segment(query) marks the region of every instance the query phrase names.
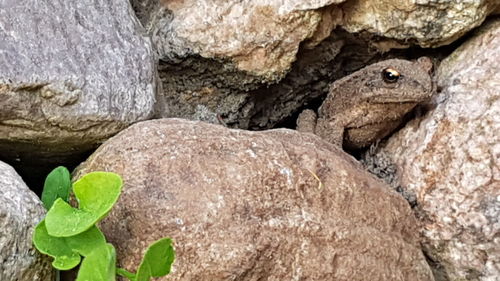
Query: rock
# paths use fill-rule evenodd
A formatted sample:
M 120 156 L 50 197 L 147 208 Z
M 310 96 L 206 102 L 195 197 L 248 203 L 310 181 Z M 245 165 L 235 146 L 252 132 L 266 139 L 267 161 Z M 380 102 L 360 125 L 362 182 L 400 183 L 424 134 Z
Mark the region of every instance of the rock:
M 436 108 L 421 120 L 416 120 L 392 137 L 375 155 L 375 159 L 368 159 L 373 163 L 385 163 L 380 166 L 395 167 L 397 175 L 386 175 L 408 194 L 413 194 L 418 205 L 416 211 L 423 225 L 422 232 L 425 237 L 424 243 L 428 256 L 441 265 L 450 280 L 497 280 L 500 275 L 500 180 L 499 166 L 500 144 L 500 91 L 500 19 L 495 19 L 480 29 L 474 37 L 470 39 L 439 65 L 437 81 L 442 91 L 436 99 Z
M 298 53 L 300 44 L 306 41 L 307 49 L 317 45 L 328 36 L 340 18 L 339 14 L 324 6 L 345 0 L 278 1 L 212 1 L 214 0 L 171 2 L 152 0 L 148 1 L 131 1 L 140 19 L 151 35 L 160 53 L 159 71 L 165 97 L 165 111 L 162 117 L 180 117 L 213 122 L 215 116 L 219 114 L 229 126 L 243 128 L 269 128 L 281 121 L 308 101 L 324 93 L 322 85 L 316 88 L 312 84 L 329 75 L 337 66 L 330 68 L 329 64 L 337 54 L 343 44 L 337 39 L 321 47 L 331 46 L 331 50 L 321 55 L 323 62 L 306 54 L 302 64 L 294 68 L 305 72 L 296 72 L 279 88 L 268 89 L 270 85 L 282 79 L 290 71 Z M 266 110 L 273 107 L 273 101 L 277 101 L 277 108 Z M 269 116 L 264 115 L 270 111 L 274 112 Z M 308 95 L 310 88 L 312 93 Z
M 295 58 L 300 43 L 305 39 L 313 37 L 322 18 L 322 14 L 317 9 L 333 3 L 340 3 L 346 0 L 332 0 L 288 1 L 284 2 L 280 0 L 258 1 L 238 1 L 188 0 L 183 2 L 139 1 L 132 1 L 140 17 L 152 36 L 162 59 L 173 60 L 195 54 L 205 58 L 219 58 L 233 61 L 236 69 L 273 81 L 280 77 L 287 72 Z
M 39 253 L 32 245 L 32 234 L 37 223 L 42 220 L 45 214 L 45 210 L 40 200 L 25 184 L 13 168 L 0 161 L 0 259 L 1 263 L 0 270 L 0 280 L 5 281 L 48 281 L 55 280 L 55 272 L 52 268 L 50 258 Z
M 172 274 L 162 280 L 434 280 L 420 249 L 417 223 L 407 203 L 396 193 L 389 190 L 385 184 L 365 172 L 353 158 L 315 136 L 285 129 L 260 132 L 236 130 L 210 124 L 176 119 L 161 119 L 135 124 L 103 144 L 75 173 L 75 178 L 90 171 L 102 170 L 116 172 L 123 176 L 125 185 L 120 199 L 101 226 L 109 241 L 116 245 L 120 265 L 130 270 L 136 268 L 147 245 L 159 238 L 167 236 L 174 238 L 177 254 Z
M 280 82 L 280 83 L 258 88 L 249 92 L 244 106 L 250 110 L 242 111 L 236 113 L 237 127 L 257 130 L 268 129 L 289 117 L 291 113 L 302 107 L 309 102 L 320 97 L 328 92 L 330 81 L 334 80 L 344 74 L 341 68 L 343 66 L 337 56 L 343 47 L 358 48 L 360 47 L 353 44 L 348 45 L 343 39 L 331 37 L 321 42 L 315 49 L 303 49 L 300 53 L 300 60 L 296 61 L 291 70 Z M 351 62 L 355 63 L 353 59 Z
M 127 0 L 99 1 L 10 1 L 0 2 L 0 36 L 2 43 L 0 58 L 0 159 L 27 161 L 34 159 L 59 163 L 92 148 L 132 123 L 149 118 L 153 116 L 157 81 L 156 61 L 151 41 L 143 30 Z
M 425 47 L 436 47 L 446 45 L 454 41 L 475 27 L 479 26 L 489 14 L 493 13 L 495 9 L 500 8 L 500 2 L 496 0 L 473 0 L 469 1 L 453 0 L 440 1 L 428 0 L 373 0 L 369 1 L 357 0 L 351 0 L 341 7 L 344 17 L 342 27 L 350 32 L 366 32 L 378 37 L 396 39 L 397 41 L 380 40 L 377 44 L 380 49 L 408 47 L 412 43 Z

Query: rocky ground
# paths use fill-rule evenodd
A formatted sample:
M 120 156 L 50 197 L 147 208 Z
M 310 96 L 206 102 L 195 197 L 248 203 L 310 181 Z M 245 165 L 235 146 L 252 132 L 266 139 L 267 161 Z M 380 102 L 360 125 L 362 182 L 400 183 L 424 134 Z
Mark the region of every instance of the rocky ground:
M 227 1 L 205 0 L 165 1 L 158 0 L 0 1 L 0 261 L 0 281 L 55 280 L 49 258 L 37 253 L 30 243 L 33 229 L 45 212 L 38 197 L 45 175 L 59 164 L 74 168 L 73 179 L 92 171 L 112 171 L 121 174 L 126 185 L 117 205 L 101 225 L 106 236 L 116 247 L 120 266 L 136 269 L 145 246 L 164 235 L 174 239 L 177 256 L 171 274 L 158 280 L 462 280 L 494 281 L 500 278 L 500 3 L 496 0 L 446 1 L 375 0 L 289 0 Z M 311 109 L 329 124 L 342 124 L 340 133 L 385 137 L 368 146 L 346 149 L 318 135 L 294 131 L 297 118 L 302 109 Z M 425 55 L 434 66 L 417 75 L 416 69 L 406 71 L 392 67 L 358 72 L 371 64 L 393 58 L 415 61 Z M 430 98 L 411 100 L 427 76 L 431 77 Z M 320 106 L 327 97 L 336 102 Z M 372 75 L 362 80 L 358 73 Z M 384 85 L 392 94 L 378 89 Z

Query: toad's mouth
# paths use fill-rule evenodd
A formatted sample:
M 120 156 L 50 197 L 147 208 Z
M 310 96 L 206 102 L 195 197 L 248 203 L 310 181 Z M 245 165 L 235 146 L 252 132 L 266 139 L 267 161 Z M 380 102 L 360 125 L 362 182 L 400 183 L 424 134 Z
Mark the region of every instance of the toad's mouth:
M 383 121 L 377 122 L 373 122 L 361 124 L 357 126 L 348 126 L 344 129 L 348 131 L 353 130 L 359 130 L 370 129 L 374 127 L 374 126 L 379 127 L 384 127 L 392 125 L 396 123 L 400 123 L 400 119 L 398 118 L 396 119 L 388 119 Z
M 370 100 L 370 104 L 390 104 L 388 103 L 395 104 L 403 104 L 407 105 L 419 103 L 427 99 L 409 98 L 394 97 L 390 98 L 391 97 L 380 97 L 378 98 L 374 98 Z

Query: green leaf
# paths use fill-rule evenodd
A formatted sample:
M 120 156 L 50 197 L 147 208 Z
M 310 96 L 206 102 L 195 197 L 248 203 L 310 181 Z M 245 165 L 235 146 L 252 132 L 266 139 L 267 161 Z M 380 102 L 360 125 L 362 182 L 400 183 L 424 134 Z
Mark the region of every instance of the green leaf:
M 123 184 L 120 176 L 114 173 L 104 172 L 93 172 L 83 176 L 82 178 L 73 184 L 73 190 L 80 205 L 79 209 L 72 208 L 69 204 L 60 199 L 56 200 L 46 216 L 46 226 L 49 234 L 56 237 L 67 237 L 76 235 L 87 230 L 103 218 L 111 209 L 118 199 Z
M 80 267 L 79 270 L 76 281 L 115 281 L 116 275 L 116 253 L 114 248 L 111 244 L 107 243 L 93 250 L 88 256 L 84 258 Z
M 80 209 L 96 214 L 101 219 L 108 213 L 116 202 L 120 194 L 123 183 L 121 178 L 118 174 L 107 172 L 92 172 L 85 175 L 76 182 L 74 183 L 73 188 L 75 195 L 79 201 L 80 205 Z
M 88 230 L 75 236 L 69 237 L 55 237 L 48 234 L 45 224 L 45 219 L 36 226 L 33 238 L 34 245 L 41 253 L 54 257 L 53 266 L 60 270 L 69 270 L 79 264 L 81 259 L 80 255 L 85 256 L 89 255 L 94 249 L 101 247 L 106 244 L 105 238 L 101 231 L 95 225 Z
M 33 237 L 33 242 L 36 248 L 42 253 L 50 256 L 54 258 L 52 264 L 56 269 L 61 270 L 68 270 L 73 268 L 79 264 L 81 259 L 80 255 L 72 250 L 67 244 L 64 238 L 53 237 L 48 234 L 45 224 L 45 220 L 43 220 L 36 226 Z
M 68 237 L 76 235 L 85 231 L 94 225 L 98 218 L 94 214 L 73 208 L 59 197 L 48 212 L 45 219 L 48 232 L 51 236 L 58 237 Z
M 43 204 L 47 210 L 50 209 L 52 205 L 57 198 L 62 198 L 66 203 L 69 199 L 69 195 L 71 190 L 71 184 L 70 173 L 65 167 L 59 166 L 53 170 L 49 173 L 45 180 L 44 186 L 41 198 Z
M 170 272 L 172 263 L 174 262 L 175 257 L 175 253 L 174 249 L 172 245 L 172 240 L 168 238 L 162 238 L 149 246 L 138 269 L 136 277 L 136 281 L 149 281 L 151 277 L 159 277 L 167 275 Z
M 72 250 L 77 252 L 83 256 L 87 256 L 96 249 L 102 247 L 106 245 L 106 241 L 105 237 L 98 227 L 94 225 L 88 230 L 75 236 L 67 237 L 64 238 L 69 246 Z

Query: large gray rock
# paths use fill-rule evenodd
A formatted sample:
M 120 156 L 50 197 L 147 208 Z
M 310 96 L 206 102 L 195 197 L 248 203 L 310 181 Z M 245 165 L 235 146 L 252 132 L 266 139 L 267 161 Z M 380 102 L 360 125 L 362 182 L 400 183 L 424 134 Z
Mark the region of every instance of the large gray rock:
M 11 159 L 18 158 L 22 161 L 28 159 L 48 157 L 55 162 L 89 149 L 132 123 L 150 118 L 154 114 L 155 94 L 157 85 L 155 57 L 150 39 L 143 33 L 142 28 L 127 0 L 69 1 L 62 0 L 48 1 L 9 0 L 0 2 L 0 158 Z
M 444 274 L 451 280 L 476 280 L 489 281 L 498 280 L 500 273 L 500 118 L 500 20 L 496 19 L 479 30 L 477 34 L 442 62 L 438 70 L 438 82 L 441 92 L 436 99 L 436 108 L 421 120 L 414 121 L 393 137 L 388 142 L 369 162 L 376 163 L 381 171 L 386 167 L 394 167 L 398 172 L 394 175 L 388 174 L 388 179 L 400 187 L 407 194 L 415 198 L 417 205 L 416 212 L 421 219 L 424 244 L 428 256 L 440 264 Z
M 49 257 L 41 254 L 32 246 L 32 235 L 35 225 L 42 220 L 45 214 L 45 210 L 39 198 L 28 188 L 20 177 L 13 168 L 0 161 L 0 259 L 1 263 L 0 268 L 0 280 L 5 281 L 50 281 L 55 279 L 55 272 L 52 268 Z
M 352 157 L 315 136 L 285 129 L 261 132 L 234 130 L 210 124 L 176 119 L 161 119 L 135 124 L 106 142 L 78 169 L 76 176 L 95 170 L 113 171 L 122 175 L 125 185 L 119 201 L 101 225 L 107 237 L 117 248 L 119 263 L 129 270 L 136 268 L 147 245 L 159 238 L 167 236 L 174 238 L 177 255 L 172 274 L 159 280 L 289 280 L 434 280 L 420 249 L 417 223 L 407 203 L 401 197 L 365 171 Z

